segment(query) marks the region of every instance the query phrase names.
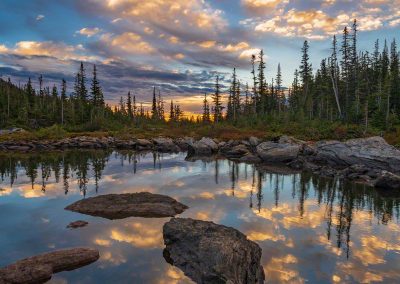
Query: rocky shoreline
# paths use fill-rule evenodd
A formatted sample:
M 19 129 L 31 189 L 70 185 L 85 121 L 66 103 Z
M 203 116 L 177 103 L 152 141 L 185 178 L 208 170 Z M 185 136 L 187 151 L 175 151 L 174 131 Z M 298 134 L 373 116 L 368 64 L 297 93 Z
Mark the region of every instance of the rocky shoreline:
M 263 141 L 255 137 L 244 140 L 221 141 L 205 137 L 199 140 L 189 137 L 174 139 L 162 137 L 151 139 L 132 139 L 124 140 L 111 137 L 94 137 L 83 136 L 72 138 L 67 138 L 56 141 L 31 141 L 27 142 L 17 141 L 0 142 L 0 151 L 18 151 L 22 152 L 35 151 L 45 151 L 75 149 L 127 149 L 139 151 L 145 151 L 174 152 L 187 151 L 189 160 L 201 159 L 205 157 L 217 156 L 241 162 L 256 164 L 266 164 L 283 165 L 296 170 L 306 170 L 325 177 L 336 177 L 366 184 L 380 188 L 395 190 L 400 190 L 400 150 L 390 145 L 381 137 L 362 138 L 349 140 L 345 142 L 335 141 L 320 141 L 316 143 L 307 142 L 283 135 L 273 141 Z

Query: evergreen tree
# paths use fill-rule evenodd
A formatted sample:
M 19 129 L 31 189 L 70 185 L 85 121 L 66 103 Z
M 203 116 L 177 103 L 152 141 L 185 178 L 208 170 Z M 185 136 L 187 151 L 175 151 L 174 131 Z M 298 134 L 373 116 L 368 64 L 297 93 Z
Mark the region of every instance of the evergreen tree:
M 209 104 L 207 99 L 207 95 L 205 92 L 203 103 L 203 110 L 202 121 L 205 123 L 209 123 L 210 121 L 210 111 Z
M 97 107 L 102 106 L 104 105 L 104 101 L 103 94 L 101 89 L 100 84 L 97 78 L 97 74 L 96 65 L 94 65 L 93 68 L 93 77 L 91 87 L 91 100 L 93 105 Z M 82 74 L 81 77 L 82 79 Z
M 213 118 L 215 123 L 219 123 L 222 119 L 222 109 L 223 111 L 222 102 L 222 97 L 220 91 L 219 79 L 219 75 L 217 75 L 216 79 L 215 88 L 215 92 L 212 97 L 213 103 L 214 103 L 213 112 Z
M 151 115 L 152 119 L 157 119 L 159 117 L 157 111 L 157 106 L 156 91 L 154 86 L 153 89 L 153 95 L 152 106 Z
M 301 48 L 302 54 L 301 65 L 299 71 L 300 76 L 303 86 L 302 85 L 303 93 L 303 107 L 305 111 L 307 107 L 308 104 L 308 109 L 310 112 L 310 116 L 311 114 L 310 104 L 312 104 L 312 100 L 311 96 L 309 96 L 311 80 L 312 78 L 312 66 L 310 62 L 309 64 L 309 45 L 307 40 L 305 40 L 303 45 L 302 50 Z
M 61 90 L 61 122 L 62 126 L 64 124 L 65 116 L 64 109 L 66 101 L 66 96 L 67 88 L 65 79 L 62 79 Z
M 128 91 L 127 100 L 127 112 L 130 119 L 133 119 L 133 114 L 132 101 L 130 91 Z
M 175 111 L 173 102 L 171 99 L 170 106 L 170 112 L 169 117 L 170 121 L 174 121 L 175 119 Z

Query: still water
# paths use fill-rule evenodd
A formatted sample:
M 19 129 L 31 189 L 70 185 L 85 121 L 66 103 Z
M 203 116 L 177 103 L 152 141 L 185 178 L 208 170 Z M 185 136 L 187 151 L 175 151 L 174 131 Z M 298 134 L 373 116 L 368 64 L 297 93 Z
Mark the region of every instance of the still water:
M 187 161 L 185 153 L 170 154 L 94 151 L 73 151 L 68 152 L 37 154 L 0 154 L 0 267 L 25 257 L 56 249 L 80 246 L 98 248 L 101 256 L 97 262 L 74 271 L 55 274 L 49 283 L 193 283 L 179 269 L 168 264 L 162 256 L 163 245 L 162 226 L 169 218 L 152 219 L 132 218 L 113 221 L 66 211 L 64 207 L 80 199 L 101 194 L 135 192 L 144 191 L 168 195 L 191 207 L 179 216 L 211 221 L 236 228 L 260 245 L 263 251 L 262 262 L 268 283 L 400 283 L 400 198 L 384 195 L 371 188 L 330 179 L 324 179 L 305 173 L 289 173 L 274 169 L 258 169 L 251 165 L 233 163 L 227 160 Z M 88 227 L 73 230 L 65 228 L 69 223 L 78 220 L 89 221 Z

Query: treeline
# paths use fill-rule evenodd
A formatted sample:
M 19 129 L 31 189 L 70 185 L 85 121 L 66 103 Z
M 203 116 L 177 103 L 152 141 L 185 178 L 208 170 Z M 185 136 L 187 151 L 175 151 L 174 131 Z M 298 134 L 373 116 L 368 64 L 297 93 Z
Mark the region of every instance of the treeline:
M 144 123 L 150 121 L 166 121 L 166 115 L 164 109 L 164 103 L 160 91 L 157 96 L 154 87 L 152 107 L 150 111 L 145 109 L 142 103 L 136 103 L 136 97 L 129 92 L 126 98 L 121 97 L 119 105 L 112 107 L 105 103 L 103 92 L 97 76 L 96 65 L 93 65 L 92 77 L 89 88 L 87 83 L 86 70 L 82 62 L 75 76 L 73 92 L 67 94 L 67 83 L 65 79 L 61 80 L 60 85 L 44 86 L 44 79 L 41 74 L 38 78 L 38 90 L 34 89 L 31 77 L 24 86 L 17 86 L 9 80 L 0 79 L 0 127 L 20 126 L 30 128 L 36 128 L 49 126 L 57 124 L 67 127 L 82 126 L 86 130 L 96 130 L 96 127 L 105 127 L 117 124 Z M 185 120 L 180 106 L 171 101 L 169 115 L 170 121 L 177 122 Z
M 309 54 L 309 42 L 305 41 L 301 51 L 301 64 L 294 74 L 294 80 L 289 88 L 283 88 L 282 83 L 281 65 L 278 65 L 276 77 L 268 82 L 265 76 L 266 65 L 262 49 L 258 56 L 253 55 L 251 60 L 252 68 L 251 73 L 252 77 L 251 88 L 248 83 L 242 84 L 238 78 L 234 68 L 229 91 L 228 102 L 226 108 L 226 116 L 222 117 L 222 98 L 218 77 L 216 81 L 215 92 L 212 96 L 213 105 L 211 109 L 215 123 L 223 119 L 234 123 L 245 120 L 254 121 L 260 120 L 264 121 L 280 119 L 297 121 L 308 120 L 315 120 L 340 121 L 344 123 L 363 124 L 366 130 L 370 124 L 378 129 L 387 129 L 394 125 L 399 123 L 400 111 L 400 91 L 399 54 L 395 39 L 391 42 L 390 47 L 385 39 L 382 50 L 377 39 L 373 52 L 359 51 L 357 47 L 357 23 L 355 19 L 352 28 L 344 27 L 341 43 L 339 47 L 336 36 L 333 37 L 330 57 L 321 60 L 319 68 L 314 73 Z M 203 121 L 208 123 L 210 108 L 206 97 L 203 109 Z

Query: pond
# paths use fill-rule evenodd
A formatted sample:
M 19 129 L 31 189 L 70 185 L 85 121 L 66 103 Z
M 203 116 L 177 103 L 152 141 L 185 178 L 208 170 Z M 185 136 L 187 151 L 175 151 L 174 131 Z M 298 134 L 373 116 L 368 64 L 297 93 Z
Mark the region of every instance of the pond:
M 55 274 L 49 283 L 192 283 L 181 270 L 167 263 L 162 254 L 163 246 L 162 227 L 170 218 L 130 218 L 119 220 L 109 220 L 63 210 L 66 206 L 82 198 L 111 193 L 148 192 L 168 195 L 189 206 L 188 210 L 178 216 L 211 221 L 238 229 L 262 247 L 261 263 L 264 269 L 267 283 L 336 283 L 378 282 L 395 283 L 400 279 L 400 199 L 380 192 L 366 186 L 347 183 L 338 180 L 321 178 L 308 173 L 297 173 L 274 167 L 262 168 L 220 159 L 194 160 L 186 159 L 186 153 L 172 154 L 100 151 L 68 151 L 58 152 L 22 154 L 0 154 L 0 235 L 1 267 L 23 258 L 51 250 L 80 246 L 96 248 L 100 251 L 100 258 L 97 262 L 73 271 Z M 69 222 L 83 220 L 89 222 L 88 226 L 77 229 L 66 229 Z

